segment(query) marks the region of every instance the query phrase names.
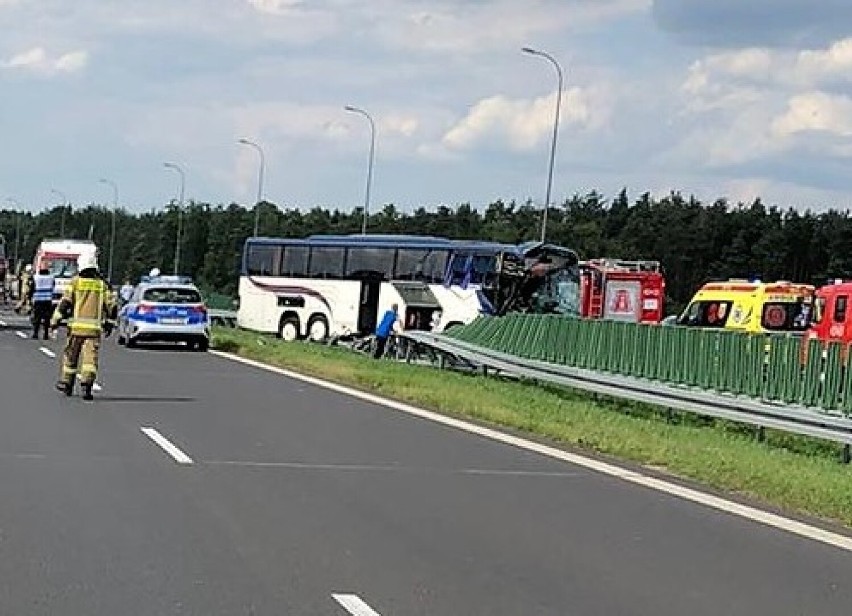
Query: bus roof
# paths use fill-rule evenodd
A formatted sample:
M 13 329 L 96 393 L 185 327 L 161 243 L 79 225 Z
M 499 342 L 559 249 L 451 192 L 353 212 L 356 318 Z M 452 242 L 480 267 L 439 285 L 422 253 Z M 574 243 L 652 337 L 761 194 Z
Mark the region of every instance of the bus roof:
M 86 245 L 95 246 L 95 244 L 92 240 L 84 239 L 74 239 L 52 238 L 43 238 L 40 243 L 43 244 L 63 244 L 76 245 L 81 244 Z
M 368 246 L 374 248 L 405 248 L 425 250 L 442 249 L 465 253 L 496 255 L 500 253 L 511 253 L 520 257 L 524 257 L 542 252 L 577 258 L 576 252 L 566 247 L 534 241 L 518 245 L 484 240 L 451 239 L 438 236 L 429 236 L 382 234 L 323 235 L 316 234 L 303 238 L 250 237 L 246 241 L 246 245 L 275 245 L 349 247 Z
M 376 248 L 397 248 L 462 250 L 493 253 L 503 251 L 518 250 L 514 245 L 486 241 L 466 240 L 452 240 L 443 237 L 429 236 L 399 235 L 358 235 L 313 235 L 306 238 L 274 238 L 266 237 L 248 238 L 247 243 L 255 244 L 284 245 L 303 245 L 337 247 L 351 247 L 366 246 Z

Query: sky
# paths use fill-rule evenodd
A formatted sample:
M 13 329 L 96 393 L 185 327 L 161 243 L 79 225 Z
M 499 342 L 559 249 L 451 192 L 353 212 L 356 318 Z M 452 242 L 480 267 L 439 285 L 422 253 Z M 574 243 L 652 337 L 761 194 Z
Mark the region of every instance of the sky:
M 350 209 L 363 204 L 370 139 L 368 119 L 343 109 L 348 104 L 368 111 L 376 122 L 376 150 L 371 209 L 393 202 L 402 210 L 466 202 L 481 208 L 496 199 L 544 202 L 557 90 L 556 70 L 546 59 L 522 53 L 524 45 L 548 52 L 563 66 L 564 80 L 552 201 L 595 190 L 611 197 L 625 186 L 634 197 L 647 191 L 659 197 L 675 191 L 705 199 L 753 200 L 802 209 L 848 208 L 852 193 L 852 1 L 835 0 L 0 0 L 0 196 L 36 211 L 60 202 L 59 190 L 72 204 L 111 203 L 113 190 L 99 178 L 116 182 L 121 205 L 134 212 L 161 206 L 178 195 L 179 175 L 162 163 L 176 162 L 186 173 L 186 198 L 212 203 L 255 202 L 259 152 L 238 142 L 242 137 L 260 144 L 266 156 L 264 198 L 285 207 Z

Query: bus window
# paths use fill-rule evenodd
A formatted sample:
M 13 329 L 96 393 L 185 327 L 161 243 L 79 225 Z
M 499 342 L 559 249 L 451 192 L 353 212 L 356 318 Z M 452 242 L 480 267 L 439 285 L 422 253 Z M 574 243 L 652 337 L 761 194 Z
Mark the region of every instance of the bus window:
M 390 248 L 356 247 L 348 249 L 346 276 L 349 277 L 359 274 L 370 273 L 378 273 L 382 275 L 384 279 L 389 280 L 392 278 L 394 269 L 395 249 Z
M 471 282 L 475 284 L 480 284 L 491 281 L 492 277 L 496 272 L 496 257 L 492 255 L 478 255 L 473 257 L 473 264 Z
M 311 250 L 308 273 L 309 277 L 339 279 L 343 277 L 345 257 L 345 248 L 331 247 L 313 247 Z
M 424 281 L 435 284 L 441 283 L 444 279 L 449 258 L 449 250 L 430 250 L 424 261 L 424 265 L 423 269 L 424 275 Z
M 450 283 L 453 285 L 459 285 L 463 283 L 471 267 L 472 255 L 461 253 L 456 253 L 452 255 L 450 264 L 451 274 Z
M 290 277 L 303 278 L 307 277 L 308 272 L 309 248 L 306 246 L 291 245 L 285 247 L 282 255 L 281 270 L 281 275 Z
M 844 323 L 846 319 L 846 315 L 848 302 L 848 296 L 844 295 L 836 296 L 835 302 L 833 320 L 837 323 Z
M 281 248 L 277 246 L 258 245 L 254 245 L 249 248 L 246 265 L 248 275 L 257 276 L 268 276 L 279 275 L 276 267 L 279 262 Z
M 396 263 L 393 279 L 398 280 L 404 280 L 431 281 L 431 273 L 427 273 L 427 266 L 426 264 L 430 251 L 419 249 L 401 248 L 397 250 Z

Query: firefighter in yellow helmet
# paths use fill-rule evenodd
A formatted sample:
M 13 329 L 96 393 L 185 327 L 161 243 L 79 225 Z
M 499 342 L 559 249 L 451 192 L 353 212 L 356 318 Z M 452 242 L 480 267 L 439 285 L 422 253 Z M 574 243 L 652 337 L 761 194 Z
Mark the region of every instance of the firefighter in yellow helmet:
M 28 263 L 20 273 L 18 279 L 18 303 L 15 307 L 15 313 L 29 314 L 32 307 L 30 299 L 33 283 L 33 266 Z
M 93 400 L 92 390 L 97 374 L 101 336 L 103 332 L 108 338 L 113 329 L 116 316 L 116 306 L 109 285 L 100 277 L 96 255 L 82 255 L 78 260 L 78 273 L 70 282 L 52 317 L 51 326 L 57 328 L 61 320 L 67 319 L 68 335 L 62 358 L 61 375 L 56 387 L 67 396 L 72 395 L 75 377 L 78 373 L 85 400 Z

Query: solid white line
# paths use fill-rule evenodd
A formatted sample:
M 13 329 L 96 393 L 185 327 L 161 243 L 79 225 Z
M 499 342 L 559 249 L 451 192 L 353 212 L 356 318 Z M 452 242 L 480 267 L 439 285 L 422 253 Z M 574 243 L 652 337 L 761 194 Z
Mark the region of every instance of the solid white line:
M 26 339 L 28 336 L 25 332 L 21 331 L 16 331 L 16 334 L 19 338 Z
M 141 431 L 171 456 L 177 463 L 186 465 L 193 464 L 193 460 L 167 439 L 154 428 L 146 427 L 142 427 Z
M 829 531 L 756 508 L 741 504 L 614 465 L 538 443 L 437 413 L 295 372 L 219 351 L 210 351 L 213 355 L 308 383 L 352 397 L 383 406 L 499 442 L 566 462 L 600 473 L 709 507 L 812 540 L 820 542 L 852 553 L 852 537 Z
M 332 594 L 332 597 L 345 609 L 354 616 L 380 616 L 379 614 L 355 594 Z
M 55 352 L 46 347 L 40 347 L 39 350 L 41 352 L 48 357 L 53 358 L 57 357 L 56 356 Z
M 219 460 L 204 460 L 201 464 L 213 466 L 225 466 L 251 468 L 276 468 L 296 470 L 319 471 L 415 473 L 429 473 L 455 475 L 517 477 L 546 478 L 577 478 L 581 474 L 576 472 L 560 472 L 490 469 L 446 469 L 422 467 L 412 467 L 388 465 L 313 463 L 274 461 L 267 462 L 259 461 Z

